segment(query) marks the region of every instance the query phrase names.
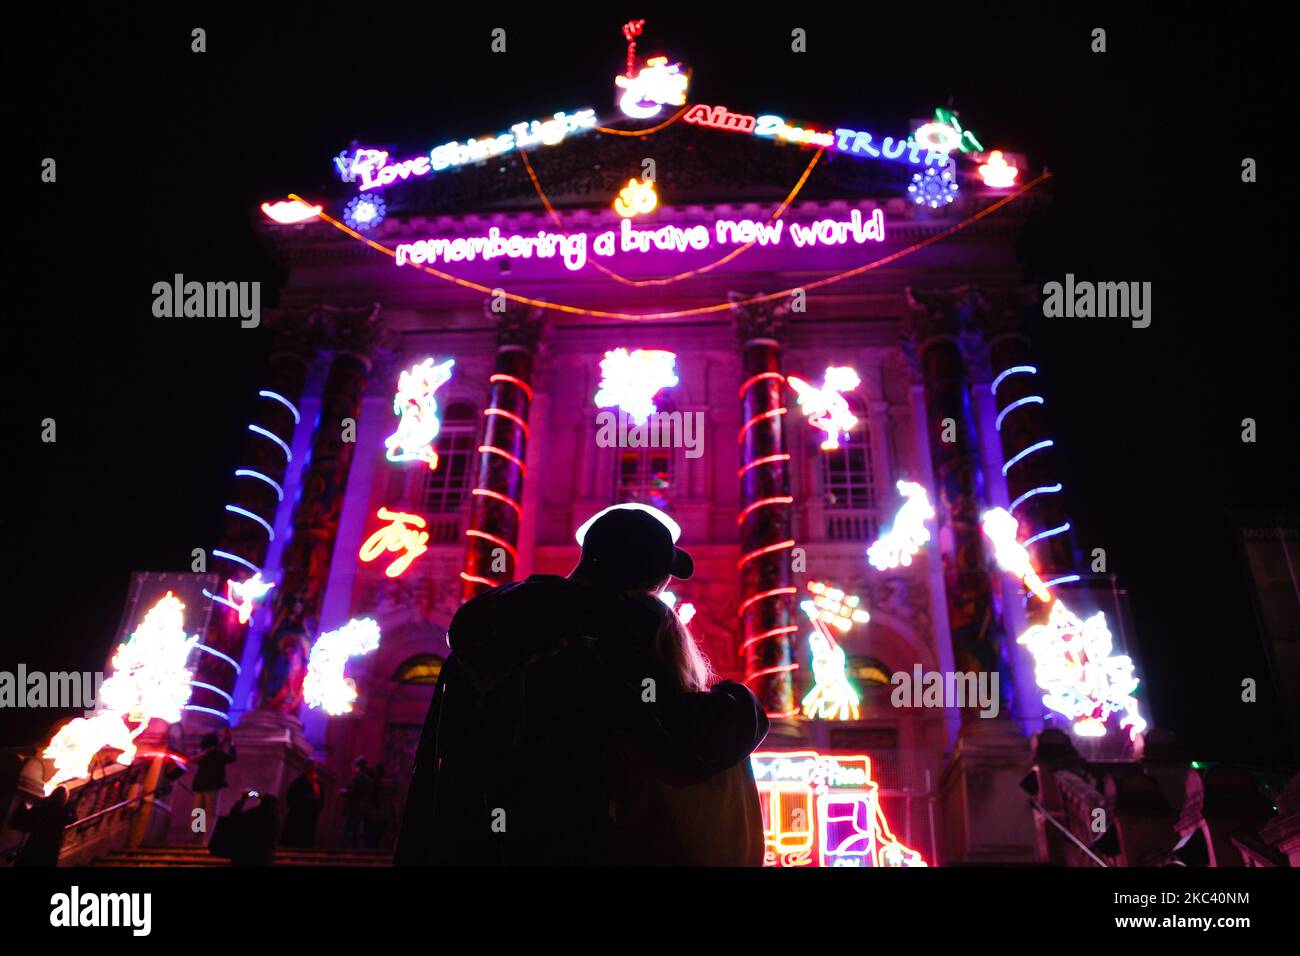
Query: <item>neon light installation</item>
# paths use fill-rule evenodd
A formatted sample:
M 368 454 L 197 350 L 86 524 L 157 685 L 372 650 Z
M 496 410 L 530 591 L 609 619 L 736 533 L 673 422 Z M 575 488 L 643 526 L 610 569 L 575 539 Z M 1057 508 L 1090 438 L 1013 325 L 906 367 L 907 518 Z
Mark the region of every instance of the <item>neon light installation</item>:
M 368 563 L 374 561 L 386 552 L 401 553 L 385 569 L 385 575 L 393 579 L 399 576 L 409 567 L 413 561 L 428 550 L 427 545 L 429 534 L 426 520 L 419 515 L 397 512 L 381 507 L 376 514 L 379 519 L 390 523 L 374 532 L 362 545 L 359 554 L 359 560 Z
M 869 562 L 879 570 L 890 570 L 900 565 L 909 566 L 913 557 L 930 539 L 930 532 L 924 523 L 935 518 L 936 513 L 923 486 L 914 482 L 899 480 L 895 485 L 906 500 L 897 513 L 889 530 L 870 546 L 867 553 Z
M 826 755 L 811 751 L 757 752 L 750 756 L 764 817 L 765 866 L 927 867 L 922 855 L 901 843 L 893 834 L 880 805 L 879 785 L 872 778 L 870 758 L 864 755 Z
M 1019 169 L 1007 162 L 1001 150 L 993 150 L 989 155 L 986 162 L 977 168 L 985 186 L 991 188 L 1004 189 L 1013 188 Z
M 346 664 L 350 658 L 367 654 L 377 649 L 381 637 L 379 625 L 371 618 L 352 619 L 343 627 L 321 635 L 313 645 L 310 652 L 307 672 L 303 684 L 303 698 L 310 707 L 323 710 L 331 716 L 350 713 L 358 697 L 355 682 L 344 674 Z
M 658 115 L 664 105 L 684 105 L 689 77 L 687 73 L 681 71 L 681 63 L 668 64 L 666 56 L 650 57 L 643 68 L 635 75 L 617 75 L 614 80 L 615 85 L 624 91 L 619 101 L 620 108 L 626 116 L 636 119 L 647 119 Z
M 398 162 L 389 162 L 387 153 L 379 150 L 366 150 L 370 161 L 363 163 L 354 161 L 353 168 L 361 177 L 359 189 L 365 191 L 388 186 L 399 180 L 404 181 L 468 163 L 479 162 L 518 149 L 527 149 L 540 145 L 556 145 L 567 137 L 595 127 L 597 122 L 594 110 L 587 109 L 574 113 L 556 112 L 551 119 L 515 124 L 508 132 L 464 142 L 454 141 L 432 148 L 429 154 Z
M 684 122 L 709 128 L 746 133 L 753 133 L 758 121 L 755 116 L 730 112 L 726 107 L 720 105 L 712 106 L 697 104 L 691 107 L 683 117 Z
M 439 459 L 432 445 L 441 429 L 437 411 L 436 391 L 450 379 L 454 362 L 452 358 L 434 366 L 432 358 L 426 358 L 423 362 L 401 372 L 393 404 L 394 413 L 401 417 L 397 430 L 385 439 L 387 459 L 392 462 L 424 461 L 432 471 L 436 469 Z
M 241 582 L 229 578 L 227 584 L 227 603 L 237 611 L 239 623 L 245 624 L 249 621 L 253 608 L 253 602 L 262 598 L 275 586 L 274 582 L 263 581 L 260 571 L 251 577 Z
M 359 231 L 367 231 L 378 226 L 385 218 L 387 209 L 385 201 L 378 195 L 371 196 L 356 196 L 349 201 L 344 211 L 344 221 L 352 228 Z
M 135 734 L 129 730 L 121 713 L 103 709 L 89 717 L 77 717 L 65 724 L 57 731 L 43 751 L 42 756 L 53 761 L 56 771 L 44 785 L 44 791 L 47 796 L 64 782 L 89 776 L 91 763 L 97 754 L 106 748 L 120 751 L 116 759 L 119 764 L 130 765 L 136 755 Z
M 1112 656 L 1112 638 L 1102 612 L 1098 612 L 1086 621 L 1079 619 L 1058 599 L 1052 604 L 1047 623 L 1031 626 L 1017 639 L 1017 643 L 1025 645 L 1033 655 L 1038 686 L 1048 692 L 1042 699 L 1047 708 L 1063 715 L 1072 722 L 1074 734 L 1098 738 L 1105 735 L 1107 721 L 1115 714 L 1121 714 L 1120 729 L 1127 729 L 1132 741 L 1147 728 L 1146 722 L 1139 714 L 1137 700 L 1132 696 L 1139 683 L 1132 660 L 1126 655 Z
M 808 641 L 815 684 L 801 702 L 804 716 L 809 719 L 836 720 L 858 720 L 860 696 L 850 683 L 846 671 L 846 654 L 831 635 L 828 625 L 835 627 L 845 634 L 853 623 L 867 623 L 869 614 L 859 607 L 859 598 L 830 587 L 818 581 L 808 583 L 808 589 L 815 597 L 799 604 L 815 628 Z
M 613 204 L 614 211 L 621 217 L 629 218 L 648 213 L 654 210 L 659 202 L 653 183 L 642 181 L 634 178 L 629 180 L 627 186 L 620 191 Z
M 826 437 L 821 444 L 822 450 L 834 450 L 840 447 L 840 434 L 849 432 L 858 422 L 841 393 L 855 390 L 860 384 L 860 378 L 852 367 L 832 367 L 825 369 L 822 386 L 818 388 L 795 376 L 789 376 L 788 381 L 797 394 L 797 401 L 812 426 L 825 432 Z
M 946 153 L 955 149 L 965 153 L 973 150 L 983 152 L 983 146 L 971 131 L 963 129 L 954 112 L 941 108 L 936 108 L 934 121 L 923 125 L 916 132 L 916 138 L 921 144 Z
M 1051 596 L 1033 565 L 1027 549 L 1017 541 L 1018 521 L 1008 510 L 998 507 L 985 512 L 982 518 L 982 528 L 985 535 L 994 546 L 994 555 L 999 567 L 1021 579 L 1028 589 L 1043 602 L 1050 602 Z
M 670 608 L 675 610 L 679 619 L 683 625 L 687 625 L 697 612 L 693 602 L 682 602 L 679 606 L 677 596 L 671 590 L 664 590 L 659 593 L 659 598 Z
M 675 369 L 676 354 L 669 351 L 619 348 L 606 352 L 600 364 L 602 379 L 594 400 L 598 408 L 619 407 L 636 425 L 643 425 L 657 410 L 653 398 L 663 389 L 676 386 L 679 382 Z
M 321 212 L 323 207 L 319 205 L 312 206 L 298 199 L 293 199 L 261 204 L 261 211 L 270 219 L 280 224 L 297 224 L 316 218 Z
M 847 633 L 854 624 L 866 624 L 870 619 L 869 613 L 860 606 L 860 598 L 855 595 L 847 595 L 842 590 L 830 587 L 821 581 L 810 581 L 806 588 L 815 596 L 811 602 L 803 602 L 812 606 L 812 611 L 805 610 L 810 616 L 834 627 L 842 633 Z
M 951 203 L 959 189 L 954 172 L 950 166 L 941 170 L 930 167 L 921 172 L 914 174 L 908 187 L 908 191 L 916 205 L 925 205 L 934 208 Z

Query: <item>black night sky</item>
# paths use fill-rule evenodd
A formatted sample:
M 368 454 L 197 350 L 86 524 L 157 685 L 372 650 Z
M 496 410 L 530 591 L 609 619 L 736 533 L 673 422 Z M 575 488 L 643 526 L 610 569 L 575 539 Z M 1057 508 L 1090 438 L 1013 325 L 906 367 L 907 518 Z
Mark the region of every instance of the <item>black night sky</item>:
M 131 570 L 188 570 L 190 550 L 215 541 L 244 427 L 264 368 L 266 336 L 230 321 L 154 319 L 151 286 L 172 276 L 262 281 L 265 306 L 280 278 L 251 229 L 258 202 L 325 184 L 331 157 L 355 138 L 420 148 L 579 104 L 607 108 L 609 78 L 623 60 L 622 21 L 646 16 L 646 44 L 668 49 L 695 68 L 692 98 L 816 120 L 894 127 L 950 101 L 986 143 L 1023 151 L 1056 174 L 1050 215 L 1023 238 L 1027 281 L 1077 277 L 1154 283 L 1154 324 L 1140 331 L 1121 321 L 1043 321 L 1034 334 L 1048 406 L 1066 462 L 1067 505 L 1084 553 L 1100 546 L 1130 592 L 1154 723 L 1177 732 L 1190 757 L 1276 764 L 1287 757 L 1229 511 L 1297 505 L 1294 316 L 1283 238 L 1291 169 L 1278 144 L 1286 110 L 1268 101 L 1283 39 L 1216 13 L 1204 22 L 1123 7 L 964 4 L 958 14 L 938 4 L 737 6 L 729 16 L 655 8 L 531 6 L 522 14 L 468 5 L 371 5 L 264 4 L 245 14 L 206 4 L 185 12 L 73 15 L 49 4 L 10 21 L 6 86 L 12 99 L 6 164 L 5 497 L 1 530 L 6 620 L 0 669 L 100 669 L 115 632 Z M 6 714 L 0 745 L 30 743 L 50 730 L 50 712 Z M 1245 186 L 1239 173 L 1243 156 L 1258 159 L 1260 182 Z M 1257 677 L 1262 701 L 1241 704 L 1240 680 Z M 489 52 L 490 30 L 508 29 L 508 54 Z M 789 52 L 792 27 L 808 30 L 808 54 Z M 190 29 L 207 28 L 208 53 L 190 53 Z M 1108 53 L 1090 53 L 1090 30 L 1108 29 Z M 39 182 L 42 158 L 57 159 L 57 184 Z M 1242 444 L 1240 420 L 1258 421 L 1259 443 Z M 41 419 L 57 419 L 58 443 L 41 443 Z

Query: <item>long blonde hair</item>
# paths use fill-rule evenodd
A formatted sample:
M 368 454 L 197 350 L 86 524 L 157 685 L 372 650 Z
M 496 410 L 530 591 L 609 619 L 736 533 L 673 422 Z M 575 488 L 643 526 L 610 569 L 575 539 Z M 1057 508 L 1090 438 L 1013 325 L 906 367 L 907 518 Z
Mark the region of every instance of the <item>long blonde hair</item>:
M 681 621 L 676 612 L 652 592 L 643 599 L 653 606 L 659 621 L 651 650 L 655 657 L 668 666 L 683 691 L 707 691 L 716 678 L 713 668 L 696 641 Z

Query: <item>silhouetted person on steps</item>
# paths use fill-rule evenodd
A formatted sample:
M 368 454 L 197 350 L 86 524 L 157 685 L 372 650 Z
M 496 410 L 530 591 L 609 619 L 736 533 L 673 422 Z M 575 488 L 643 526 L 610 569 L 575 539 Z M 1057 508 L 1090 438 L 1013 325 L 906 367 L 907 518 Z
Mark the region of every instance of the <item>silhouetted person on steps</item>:
M 13 816 L 13 827 L 28 834 L 14 865 L 21 867 L 56 867 L 58 863 L 66 827 L 75 821 L 75 816 L 68 804 L 69 793 L 65 787 L 59 786 L 48 796 L 29 807 L 17 810 Z

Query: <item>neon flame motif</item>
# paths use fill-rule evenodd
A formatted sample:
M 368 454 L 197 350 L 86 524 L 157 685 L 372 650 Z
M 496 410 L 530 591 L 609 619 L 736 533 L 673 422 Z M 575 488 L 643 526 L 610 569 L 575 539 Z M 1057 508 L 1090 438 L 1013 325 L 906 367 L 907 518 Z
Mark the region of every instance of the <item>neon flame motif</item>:
M 629 179 L 627 186 L 620 191 L 614 202 L 613 207 L 616 213 L 622 218 L 630 218 L 651 212 L 657 207 L 658 199 L 653 183 L 634 179 Z
M 294 199 L 261 204 L 261 211 L 270 219 L 281 224 L 296 224 L 316 218 L 322 212 L 322 205 L 311 206 L 301 200 Z
M 183 603 L 170 590 L 147 613 L 138 628 L 116 650 L 111 662 L 114 672 L 100 687 L 99 705 L 145 725 L 154 717 L 169 722 L 179 722 L 184 706 L 190 698 L 193 672 L 187 665 L 188 658 L 199 641 L 199 635 L 187 636 L 184 631 Z
M 922 855 L 901 843 L 892 832 L 880 804 L 879 786 L 872 778 L 870 758 L 864 755 L 824 755 L 812 751 L 758 752 L 750 756 L 764 818 L 765 866 L 927 867 Z
M 659 591 L 659 597 L 669 608 L 673 608 L 682 624 L 687 625 L 696 613 L 696 609 L 692 602 L 685 602 L 677 606 L 677 596 L 670 590 Z
M 646 119 L 658 115 L 664 105 L 684 106 L 689 76 L 681 71 L 679 62 L 669 65 L 666 57 L 649 57 L 644 68 L 635 76 L 616 76 L 614 80 L 616 86 L 625 91 L 620 99 L 620 108 L 626 116 L 636 119 Z
M 977 167 L 985 186 L 1000 189 L 1010 188 L 1014 186 L 1019 169 L 1007 162 L 1001 150 L 993 150 L 989 155 L 985 164 Z
M 806 585 L 815 598 L 801 602 L 800 606 L 815 628 L 808 638 L 815 684 L 802 701 L 803 715 L 809 719 L 838 720 L 856 720 L 859 716 L 860 697 L 847 678 L 845 653 L 831 635 L 828 624 L 846 634 L 853 623 L 867 623 L 869 614 L 858 606 L 859 598 L 829 587 L 816 580 Z
M 1032 564 L 1028 550 L 1017 540 L 1018 520 L 1004 508 L 995 508 L 982 515 L 982 528 L 984 533 L 994 545 L 994 557 L 1001 568 L 1021 579 L 1028 588 L 1043 602 L 1051 602 L 1051 596 Z
M 1058 599 L 1052 606 L 1047 623 L 1031 626 L 1017 639 L 1017 643 L 1025 645 L 1033 656 L 1038 687 L 1049 692 L 1041 699 L 1047 707 L 1072 721 L 1074 733 L 1080 736 L 1096 737 L 1105 736 L 1107 720 L 1115 713 L 1123 713 L 1119 728 L 1128 730 L 1132 740 L 1146 729 L 1146 722 L 1139 714 L 1136 699 L 1132 696 L 1140 681 L 1133 673 L 1134 666 L 1128 655 L 1112 656 L 1112 639 L 1102 611 L 1083 622 Z
M 861 383 L 855 370 L 849 367 L 829 367 L 825 370 L 822 388 L 818 388 L 795 376 L 789 376 L 787 380 L 798 396 L 797 401 L 811 425 L 825 432 L 826 436 L 821 445 L 822 450 L 834 450 L 839 448 L 840 434 L 849 432 L 857 423 L 858 419 L 851 412 L 847 402 L 840 393 L 855 390 Z
M 924 487 L 914 482 L 899 480 L 895 485 L 906 500 L 897 513 L 889 530 L 870 546 L 867 553 L 869 562 L 879 570 L 890 570 L 901 565 L 910 566 L 913 557 L 930 539 L 930 532 L 925 525 L 925 521 L 934 519 L 936 514 Z
M 676 386 L 679 381 L 675 371 L 676 354 L 670 351 L 637 349 L 630 352 L 623 347 L 606 352 L 600 364 L 602 379 L 594 400 L 598 408 L 618 407 L 638 425 L 643 425 L 657 410 L 653 400 L 660 390 Z
M 257 572 L 251 577 L 241 582 L 229 578 L 227 584 L 227 601 L 237 611 L 239 623 L 246 624 L 251 617 L 254 601 L 262 598 L 275 586 L 275 582 L 267 582 L 262 579 L 261 572 Z
M 435 392 L 450 379 L 454 358 L 435 366 L 432 358 L 426 358 L 423 362 L 401 372 L 393 406 L 400 420 L 397 430 L 385 440 L 388 460 L 393 462 L 422 461 L 427 463 L 430 470 L 436 469 L 439 458 L 432 445 L 440 430 Z
M 60 728 L 43 751 L 42 756 L 53 761 L 56 769 L 54 774 L 44 785 L 44 793 L 48 795 L 64 782 L 89 776 L 91 763 L 96 755 L 105 748 L 120 750 L 116 761 L 124 766 L 133 763 L 136 751 L 134 739 L 143 727 L 133 733 L 127 726 L 121 713 L 103 709 L 89 717 L 76 717 Z
M 307 672 L 303 684 L 303 698 L 310 707 L 323 710 L 331 717 L 352 712 L 354 704 L 358 697 L 355 682 L 344 674 L 346 664 L 350 658 L 367 654 L 378 648 L 381 636 L 378 624 L 371 617 L 351 620 L 341 628 L 322 634 L 313 645 L 310 652 Z
M 381 507 L 376 514 L 379 519 L 391 523 L 376 531 L 364 542 L 359 552 L 359 560 L 368 563 L 374 561 L 386 552 L 404 552 L 392 561 L 385 570 L 386 577 L 394 578 L 400 576 L 415 559 L 427 551 L 428 534 L 426 520 L 418 515 L 396 512 Z

